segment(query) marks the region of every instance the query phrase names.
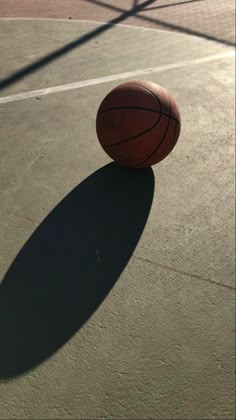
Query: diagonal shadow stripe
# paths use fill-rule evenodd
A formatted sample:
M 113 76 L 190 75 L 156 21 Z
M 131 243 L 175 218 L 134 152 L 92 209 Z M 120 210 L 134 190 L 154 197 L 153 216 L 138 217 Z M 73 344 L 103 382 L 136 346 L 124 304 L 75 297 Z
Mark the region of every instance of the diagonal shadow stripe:
M 178 32 L 184 33 L 195 36 L 207 39 L 207 40 L 214 41 L 221 43 L 228 46 L 234 46 L 236 45 L 232 42 L 219 38 L 209 34 L 198 31 L 196 31 L 186 27 L 170 23 L 165 22 L 161 20 L 141 15 L 136 14 L 135 17 L 138 19 L 153 23 L 162 27 L 166 29 L 170 29 L 174 30 Z M 102 1 L 98 0 L 85 0 L 85 1 L 99 5 L 118 12 L 123 12 L 123 9 L 119 8 L 120 7 L 110 5 Z M 141 10 L 137 11 L 140 12 Z
M 195 2 L 203 1 L 205 0 L 189 0 L 185 1 L 179 2 L 168 4 L 162 5 L 154 7 L 149 7 L 144 9 L 146 10 L 143 11 L 147 11 L 160 9 L 164 8 L 177 6 Z
M 153 3 L 156 0 L 147 0 L 139 5 L 127 11 L 122 11 L 122 14 L 106 23 L 80 37 L 36 61 L 31 64 L 26 66 L 6 77 L 0 80 L 0 90 L 2 90 L 22 79 L 28 75 L 34 72 L 47 65 L 51 62 L 63 56 L 81 45 L 85 44 L 92 39 L 102 34 L 111 29 L 112 25 L 118 24 L 127 19 L 127 18 L 140 11 L 145 7 Z

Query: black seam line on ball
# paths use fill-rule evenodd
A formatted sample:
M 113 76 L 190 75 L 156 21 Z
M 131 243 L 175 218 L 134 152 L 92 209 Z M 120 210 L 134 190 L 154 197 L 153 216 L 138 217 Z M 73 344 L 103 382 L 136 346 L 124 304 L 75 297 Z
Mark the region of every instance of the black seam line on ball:
M 98 115 L 100 115 L 107 112 L 111 112 L 117 110 L 142 110 L 152 112 L 154 113 L 163 115 L 170 118 L 175 121 L 179 123 L 180 125 L 180 123 L 176 118 L 171 115 L 167 114 L 168 113 L 163 112 L 153 109 L 144 107 L 128 106 L 121 106 L 117 107 L 107 108 L 99 112 L 98 111 Z
M 162 138 L 160 142 L 154 151 L 152 151 L 152 153 L 144 160 L 136 165 L 134 166 L 137 167 L 138 167 L 148 161 L 157 151 L 163 142 L 166 136 L 170 125 L 170 120 L 171 122 L 170 118 L 169 118 L 167 126 Z M 171 104 L 169 100 L 169 111 L 171 114 Z
M 156 99 L 159 104 L 160 108 L 161 113 L 162 111 L 162 107 L 160 99 L 158 97 L 152 90 L 137 83 L 129 82 L 127 82 L 127 84 L 140 87 L 141 88 L 147 91 Z
M 150 131 L 156 127 L 156 126 L 160 121 L 162 114 L 162 107 L 161 102 L 158 97 L 158 96 L 154 94 L 151 90 L 136 83 L 130 82 L 127 83 L 131 85 L 137 86 L 147 91 L 155 98 L 158 103 L 160 108 L 160 112 L 158 120 L 157 120 L 153 126 L 143 132 L 142 132 L 137 135 L 133 136 L 129 138 L 113 144 L 107 145 L 103 145 L 104 148 L 109 148 L 125 143 L 130 141 L 136 138 L 140 137 L 145 134 L 146 134 Z
M 152 90 L 137 83 L 131 82 L 127 82 L 127 84 L 137 86 L 146 90 L 151 94 L 152 94 L 157 101 L 158 101 L 162 115 L 164 115 L 170 118 L 175 120 L 180 126 L 181 124 L 181 122 L 175 118 L 169 115 L 169 114 L 162 111 L 162 107 L 160 99 L 158 97 Z M 170 106 L 170 104 L 169 95 L 168 96 L 168 100 Z M 170 108 L 171 110 L 171 107 Z
M 123 110 L 131 109 L 148 111 L 156 113 L 160 113 L 160 111 L 155 109 L 144 107 L 132 106 L 132 105 L 130 106 L 118 106 L 104 109 L 104 110 L 98 112 L 99 115 L 104 113 L 116 110 Z
M 176 133 L 176 130 L 177 124 L 175 124 L 174 134 L 173 141 L 173 145 L 172 149 L 173 149 L 176 143 L 175 137 Z
M 142 136 L 146 134 L 150 131 L 156 127 L 156 126 L 160 121 L 162 115 L 160 112 L 159 117 L 156 122 L 155 122 L 153 126 L 152 126 L 146 130 L 131 137 L 127 138 L 123 140 L 122 141 L 107 145 L 103 145 L 103 147 L 108 148 L 109 148 L 120 145 L 121 144 L 128 142 L 134 139 Z

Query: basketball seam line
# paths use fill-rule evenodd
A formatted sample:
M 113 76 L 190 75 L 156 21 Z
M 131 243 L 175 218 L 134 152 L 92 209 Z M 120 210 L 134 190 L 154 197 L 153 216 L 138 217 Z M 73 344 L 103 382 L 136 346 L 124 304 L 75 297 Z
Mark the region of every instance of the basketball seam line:
M 180 121 L 176 118 L 172 116 L 167 113 L 163 112 L 162 109 L 161 102 L 157 95 L 150 89 L 141 85 L 137 83 L 132 82 L 128 82 L 125 84 L 128 84 L 140 87 L 147 90 L 149 93 L 153 95 L 158 102 L 160 106 L 161 110 L 160 113 L 161 111 L 162 115 L 166 116 L 173 120 L 175 120 L 181 127 L 181 121 Z M 170 106 L 169 96 L 168 99 L 169 104 Z M 171 105 L 170 108 L 171 110 Z M 157 110 L 156 112 L 158 112 Z
M 162 116 L 162 107 L 161 102 L 158 97 L 158 96 L 154 94 L 151 90 L 136 83 L 130 82 L 128 84 L 137 86 L 148 91 L 156 100 L 158 103 L 160 107 L 160 111 L 159 118 L 152 127 L 151 127 L 143 132 L 142 132 L 137 135 L 133 136 L 130 138 L 123 140 L 120 142 L 108 145 L 103 145 L 104 148 L 108 148 L 116 146 L 130 141 L 134 139 L 142 136 L 150 131 L 155 128 L 158 123 L 159 123 Z
M 176 143 L 175 137 L 176 133 L 176 130 L 177 124 L 175 124 L 174 134 L 173 141 L 172 151 Z
M 159 123 L 162 116 L 162 115 L 160 112 L 158 120 L 154 123 L 155 124 L 146 130 L 131 137 L 127 138 L 123 140 L 122 141 L 107 145 L 102 145 L 104 149 L 105 148 L 109 148 L 120 145 L 121 144 L 128 142 L 134 139 L 142 136 L 146 134 L 150 131 L 155 128 L 155 126 Z
M 159 104 L 161 113 L 162 113 L 162 107 L 160 99 L 158 97 L 152 90 L 137 83 L 131 82 L 127 82 L 127 84 L 137 86 L 149 92 L 156 100 Z
M 144 160 L 136 165 L 134 166 L 137 167 L 148 161 L 152 156 L 156 153 L 163 142 L 167 134 L 170 124 L 170 118 L 169 118 L 167 126 L 162 138 L 160 142 L 154 151 L 152 151 L 152 153 Z M 171 114 L 171 104 L 169 100 L 168 99 L 169 103 L 169 111 Z
M 159 114 L 166 116 L 175 121 L 179 124 L 181 123 L 174 117 L 164 112 L 150 108 L 143 107 L 129 106 L 120 106 L 118 107 L 107 108 L 103 110 L 98 112 L 98 115 L 100 115 L 104 113 L 113 111 L 118 110 L 126 109 L 133 110 L 133 109 L 138 110 L 142 110 L 151 112 Z
M 181 126 L 180 125 L 178 136 L 177 134 L 177 138 L 175 138 L 175 141 L 174 146 L 175 146 L 178 140 L 181 130 Z M 176 135 L 176 126 L 175 128 L 175 137 Z

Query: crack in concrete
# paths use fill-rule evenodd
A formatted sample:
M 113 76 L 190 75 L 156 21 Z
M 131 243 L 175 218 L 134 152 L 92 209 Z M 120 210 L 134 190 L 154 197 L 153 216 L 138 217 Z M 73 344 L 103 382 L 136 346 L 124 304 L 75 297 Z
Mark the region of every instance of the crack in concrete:
M 231 286 L 226 284 L 220 283 L 211 279 L 204 278 L 199 275 L 192 273 L 187 272 L 183 270 L 177 269 L 173 267 L 160 263 L 155 262 L 149 259 L 137 256 L 133 256 L 133 258 L 138 259 L 161 268 L 174 272 L 195 278 L 208 283 L 216 285 L 222 287 L 232 290 L 235 290 L 235 287 Z

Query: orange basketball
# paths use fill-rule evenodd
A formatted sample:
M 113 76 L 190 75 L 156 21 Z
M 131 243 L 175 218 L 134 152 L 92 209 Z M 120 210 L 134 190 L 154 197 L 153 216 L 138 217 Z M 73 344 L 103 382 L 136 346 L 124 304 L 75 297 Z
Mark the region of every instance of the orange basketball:
M 108 155 L 120 164 L 128 167 L 137 168 L 142 168 L 151 166 L 157 163 L 166 157 L 174 147 L 180 134 L 181 120 L 179 111 L 175 101 L 171 95 L 162 87 L 151 82 L 136 80 L 121 84 L 112 90 L 108 94 L 102 102 L 97 112 L 96 125 L 97 134 L 100 144 Z

